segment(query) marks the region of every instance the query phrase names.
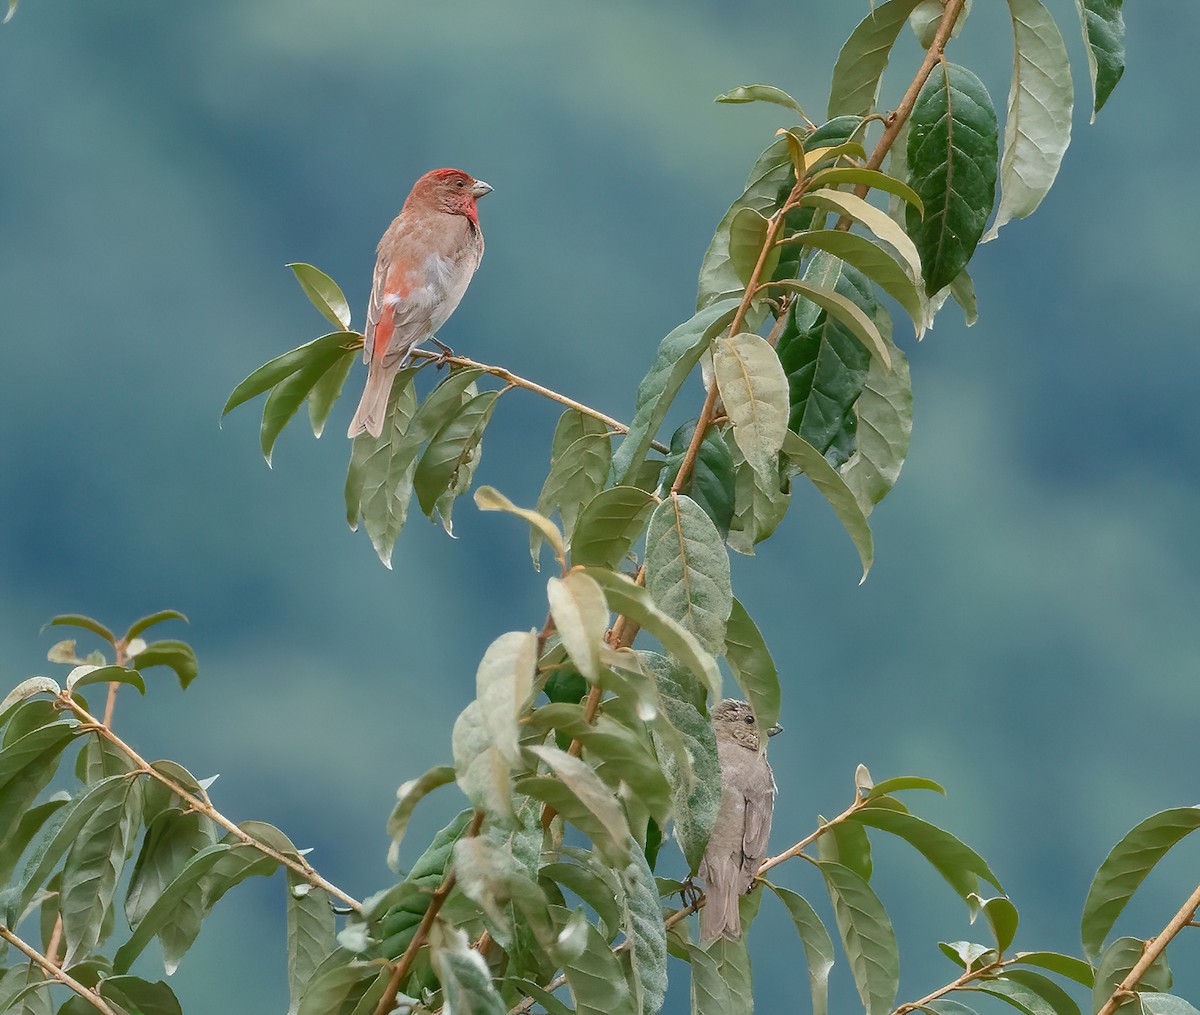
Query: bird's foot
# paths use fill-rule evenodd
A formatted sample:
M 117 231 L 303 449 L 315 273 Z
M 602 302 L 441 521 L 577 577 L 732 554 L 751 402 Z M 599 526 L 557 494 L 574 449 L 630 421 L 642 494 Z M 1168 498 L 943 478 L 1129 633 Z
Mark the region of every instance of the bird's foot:
M 435 368 L 440 370 L 444 366 L 446 366 L 454 355 L 453 350 L 449 347 L 434 337 L 429 340 L 441 350 L 441 354 L 435 362 Z
M 704 893 L 695 883 L 690 875 L 682 884 L 680 891 L 680 897 L 686 907 L 695 910 L 698 906 L 700 900 L 704 898 Z

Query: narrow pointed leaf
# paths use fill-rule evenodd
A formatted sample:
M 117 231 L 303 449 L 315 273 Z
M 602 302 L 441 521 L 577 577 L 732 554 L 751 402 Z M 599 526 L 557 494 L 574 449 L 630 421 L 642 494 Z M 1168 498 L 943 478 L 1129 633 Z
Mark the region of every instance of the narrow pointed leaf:
M 277 383 L 271 391 L 264 405 L 262 421 L 260 427 L 260 447 L 267 464 L 271 465 L 273 448 L 277 438 L 318 382 L 346 354 L 346 346 L 358 336 L 348 332 L 325 336 L 339 341 L 314 351 L 296 371 Z
M 276 357 L 254 371 L 235 387 L 222 410 L 222 418 L 238 406 L 271 389 L 290 376 L 301 370 L 315 359 L 326 357 L 334 358 L 338 349 L 348 346 L 361 346 L 361 336 L 351 332 L 339 331 L 321 337 Z
M 632 984 L 636 1011 L 644 1015 L 655 1015 L 662 1007 L 668 984 L 666 935 L 655 881 L 643 851 L 631 843 L 631 862 L 619 872 L 624 898 L 624 912 L 623 929 L 627 940 L 633 943 L 631 954 Z
M 146 690 L 143 678 L 137 670 L 114 665 L 99 667 L 87 665 L 74 667 L 67 679 L 67 689 L 73 691 L 84 686 L 101 683 L 119 683 L 135 687 L 143 696 Z
M 1004 135 L 1004 148 L 1000 166 L 1000 201 L 995 221 L 982 240 L 994 239 L 1001 227 L 1012 219 L 1026 217 L 1036 209 L 1052 185 L 1070 140 L 1073 91 L 1066 45 L 1052 16 L 1039 0 L 1007 0 L 1014 31 L 1014 63 Z
M 818 861 L 830 893 L 841 937 L 860 997 L 868 1015 L 885 1015 L 890 1012 L 898 990 L 899 958 L 894 931 L 882 904 L 866 882 L 847 867 L 830 861 Z
M 453 766 L 442 765 L 432 768 L 418 778 L 403 783 L 397 790 L 397 802 L 388 818 L 387 831 L 393 842 L 389 851 L 389 866 L 396 870 L 398 862 L 398 852 L 410 819 L 417 805 L 424 797 L 437 788 L 455 781 L 456 772 Z
M 340 396 L 349 373 L 356 358 L 356 349 L 348 348 L 343 351 L 312 388 L 308 397 L 308 408 L 310 423 L 314 436 L 320 438 L 335 402 Z
M 759 101 L 771 103 L 789 108 L 798 113 L 802 118 L 806 118 L 803 110 L 793 97 L 779 88 L 763 84 L 756 84 L 736 87 L 725 93 L 716 97 L 715 102 L 729 104 L 741 104 Z
M 351 321 L 351 316 L 347 302 L 340 288 L 328 275 L 311 265 L 304 263 L 291 263 L 286 266 L 291 268 L 303 290 L 313 304 L 334 326 L 348 331 Z
M 896 39 L 918 0 L 887 0 L 874 6 L 842 47 L 834 69 L 828 108 L 829 117 L 847 114 L 865 116 L 875 111 L 880 81 Z
M 893 175 L 874 170 L 856 167 L 833 167 L 819 171 L 811 181 L 810 192 L 825 188 L 832 188 L 849 184 L 862 185 L 885 192 L 898 198 L 910 206 L 919 217 L 925 214 L 923 198 L 909 184 Z
M 214 843 L 214 835 L 209 820 L 197 811 L 185 812 L 177 808 L 169 808 L 158 813 L 149 824 L 127 890 L 124 911 L 130 926 L 136 927 L 167 887 L 195 854 Z
M 286 920 L 287 971 L 291 1003 L 289 1011 L 298 1011 L 302 995 L 314 971 L 335 950 L 335 919 L 330 897 L 324 890 L 317 888 L 288 869 L 286 873 L 287 899 Z
M 856 336 L 873 356 L 881 360 L 885 368 L 891 369 L 891 357 L 890 352 L 875 322 L 850 300 L 831 289 L 798 280 L 786 280 L 775 283 L 776 286 L 796 292 L 837 318 Z
M 189 623 L 188 618 L 179 611 L 169 609 L 156 612 L 140 619 L 132 624 L 124 636 L 124 640 L 127 644 L 151 627 L 163 622 L 174 619 Z
M 1080 1015 L 1079 1006 L 1070 995 L 1054 981 L 1038 973 L 1028 970 L 1006 966 L 1003 980 L 1017 984 L 1033 992 L 1049 1005 L 1054 1015 Z
M 806 194 L 801 201 L 801 205 L 821 208 L 847 217 L 866 226 L 879 239 L 885 242 L 896 251 L 910 279 L 918 281 L 921 277 L 920 259 L 916 248 L 900 224 L 885 212 L 850 192 L 823 189 Z
M 1093 121 L 1122 76 L 1125 68 L 1125 27 L 1122 9 L 1123 0 L 1075 0 L 1087 49 L 1088 62 L 1093 94 Z
M 768 881 L 767 885 L 786 907 L 792 919 L 804 949 L 812 999 L 812 1015 L 828 1015 L 828 979 L 835 960 L 833 943 L 828 932 L 812 906 L 799 894 L 777 886 Z
M 1004 978 L 983 980 L 960 989 L 964 991 L 972 991 L 987 994 L 1002 1000 L 1025 1015 L 1056 1015 L 1055 1007 L 1038 993 L 1015 981 Z M 1065 1012 L 1060 1015 L 1069 1015 Z
M 501 391 L 492 390 L 483 392 L 471 398 L 456 416 L 444 425 L 432 439 L 417 463 L 413 485 L 422 509 L 427 515 L 431 515 L 441 494 L 455 482 L 456 474 L 479 444 Z
M 477 489 L 474 496 L 475 505 L 482 511 L 504 511 L 522 518 L 543 536 L 549 540 L 555 552 L 556 558 L 565 565 L 565 549 L 562 535 L 554 524 L 547 518 L 536 511 L 517 507 L 502 494 L 490 486 L 485 486 Z
M 1084 904 L 1081 923 L 1081 934 L 1085 956 L 1092 960 L 1100 953 L 1104 940 L 1132 895 L 1152 869 L 1177 842 L 1200 827 L 1200 807 L 1185 807 L 1164 810 L 1140 822 L 1115 845 L 1094 876 Z
M 781 695 L 777 669 L 759 630 L 740 602 L 734 597 L 725 633 L 726 647 L 725 654 L 738 684 L 753 708 L 760 728 L 769 728 L 778 721 Z
M 893 367 L 887 371 L 876 358 L 870 361 L 861 393 L 854 406 L 855 425 L 855 451 L 840 470 L 841 477 L 852 492 L 865 516 L 890 492 L 898 479 L 909 449 L 912 427 L 912 389 L 908 359 L 888 340 Z
M 81 628 L 92 632 L 111 644 L 115 644 L 116 639 L 114 634 L 104 625 L 90 617 L 76 614 L 65 614 L 56 616 L 43 625 L 42 632 L 54 626 L 68 626 Z
M 1088 963 L 1075 957 L 1047 951 L 1038 951 L 1034 952 L 1017 952 L 1013 959 L 1018 962 L 1043 968 L 1072 980 L 1091 990 L 1094 983 L 1094 969 Z
M 982 234 L 994 201 L 999 145 L 996 115 L 985 86 L 971 71 L 951 63 L 937 65 L 921 92 L 910 119 L 907 156 L 911 185 L 920 197 L 926 213 L 922 219 L 911 205 L 907 211 L 907 228 L 920 254 L 927 292 L 936 292 L 953 281 L 968 263 Z
M 946 796 L 946 790 L 942 785 L 930 779 L 912 776 L 901 776 L 883 780 L 874 784 L 867 794 L 867 799 L 873 799 L 898 792 L 909 790 L 927 790 Z

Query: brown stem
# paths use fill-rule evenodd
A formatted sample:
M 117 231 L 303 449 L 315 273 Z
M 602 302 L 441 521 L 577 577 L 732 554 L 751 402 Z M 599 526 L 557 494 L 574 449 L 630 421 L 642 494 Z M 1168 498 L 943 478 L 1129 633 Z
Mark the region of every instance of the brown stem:
M 325 879 L 300 856 L 290 856 L 254 838 L 214 808 L 210 802 L 192 793 L 174 780 L 155 769 L 131 747 L 118 737 L 113 731 L 89 714 L 67 691 L 58 700 L 77 715 L 89 726 L 124 753 L 141 773 L 149 776 L 164 785 L 173 793 L 188 803 L 189 807 L 203 814 L 227 831 L 242 843 L 248 845 L 285 866 L 314 886 L 320 888 L 358 912 L 362 911 L 361 903 Z
M 105 726 L 111 727 L 114 712 L 117 693 L 121 685 L 119 681 L 108 682 L 107 689 L 107 695 L 103 721 Z M 129 659 L 126 653 L 126 644 L 123 637 L 114 643 L 114 664 L 123 667 L 128 664 Z
M 64 970 L 13 933 L 7 926 L 0 924 L 0 937 L 25 955 L 45 973 L 50 977 L 69 988 L 105 1015 L 116 1015 L 115 1010 L 96 992 L 88 988 L 72 977 Z
M 1133 992 L 1141 978 L 1165 949 L 1169 942 L 1185 927 L 1191 925 L 1197 911 L 1200 907 L 1200 887 L 1199 885 L 1182 907 L 1159 935 L 1147 941 L 1142 955 L 1126 977 L 1118 985 L 1097 1015 L 1112 1015 L 1128 999 L 1127 995 Z
M 966 971 L 953 981 L 934 991 L 917 1001 L 904 1004 L 893 1010 L 892 1015 L 904 1015 L 908 1012 L 921 1008 L 947 994 L 964 986 L 974 980 L 981 978 L 1005 965 L 1001 959 L 972 970 Z
M 429 905 L 408 946 L 393 969 L 385 990 L 375 1010 L 375 1015 L 386 1015 L 394 1009 L 398 992 L 411 970 L 420 949 L 426 942 L 433 923 L 456 883 L 456 875 L 452 868 L 445 873 L 442 882 L 432 895 Z M 472 838 L 478 835 L 484 819 L 483 812 L 477 810 L 464 838 Z
M 599 420 L 612 429 L 624 434 L 629 432 L 629 426 L 595 409 L 545 386 L 517 375 L 505 368 L 486 364 L 464 357 L 435 352 L 430 350 L 413 349 L 411 355 L 427 359 L 436 360 L 462 367 L 479 369 L 505 381 L 511 386 L 521 387 Z M 652 446 L 661 453 L 668 453 L 669 449 L 659 441 L 652 441 Z

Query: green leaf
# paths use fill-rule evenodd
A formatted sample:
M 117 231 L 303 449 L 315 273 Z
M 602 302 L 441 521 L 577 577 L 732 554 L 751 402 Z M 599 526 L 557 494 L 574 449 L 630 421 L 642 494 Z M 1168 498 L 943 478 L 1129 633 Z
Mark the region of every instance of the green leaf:
M 123 639 L 127 644 L 151 627 L 168 620 L 177 619 L 190 624 L 185 614 L 175 610 L 167 609 L 143 617 L 133 623 L 127 631 Z
M 1142 1009 L 1147 1015 L 1197 1015 L 1197 1009 L 1184 999 L 1170 994 L 1147 991 L 1143 991 L 1138 994 Z
M 659 640 L 665 649 L 687 666 L 715 700 L 719 700 L 722 692 L 722 679 L 714 658 L 693 635 L 665 613 L 655 604 L 647 590 L 637 585 L 626 576 L 602 569 L 590 567 L 585 570 L 603 587 L 610 610 L 627 616 Z
M 568 409 L 561 416 L 556 427 L 552 448 L 550 469 L 537 501 L 537 511 L 548 518 L 556 509 L 561 517 L 565 537 L 570 538 L 582 507 L 605 488 L 612 466 L 611 438 L 606 424 L 576 410 Z M 531 554 L 537 567 L 542 534 L 540 530 L 531 532 Z
M 656 508 L 648 526 L 646 552 L 646 588 L 656 606 L 666 615 L 692 634 L 704 649 L 712 655 L 724 654 L 725 630 L 732 603 L 729 557 L 722 539 L 712 522 L 699 506 L 688 497 L 673 493 Z
M 1018 910 L 1007 897 L 999 896 L 987 899 L 976 895 L 967 900 L 969 905 L 977 906 L 982 910 L 996 941 L 998 952 L 1002 953 L 1010 947 L 1015 936 L 1019 921 Z
M 688 944 L 687 949 L 692 968 L 692 981 L 691 994 L 693 1015 L 752 1015 L 753 1005 L 749 956 L 744 935 L 736 940 L 718 938 L 704 948 Z
M 634 1010 L 642 1015 L 655 1015 L 662 1007 L 668 984 L 666 935 L 655 880 L 644 853 L 631 842 L 631 862 L 619 872 L 624 898 L 624 912 L 623 929 L 627 940 L 632 942 L 631 961 Z
M 302 263 L 291 263 L 286 266 L 291 268 L 305 293 L 316 308 L 336 327 L 344 331 L 350 329 L 351 315 L 347 302 L 340 288 L 330 277 L 310 264 Z
M 911 183 L 926 209 L 922 220 L 911 206 L 907 211 L 907 229 L 920 252 L 927 292 L 936 292 L 953 281 L 967 265 L 982 234 L 994 201 L 999 143 L 995 112 L 985 86 L 971 71 L 950 62 L 937 65 L 919 96 L 910 119 L 907 155 Z
M 704 691 L 689 671 L 674 661 L 655 653 L 642 652 L 639 656 L 653 676 L 667 721 L 677 734 L 680 746 L 673 750 L 659 732 L 651 732 L 664 772 L 671 787 L 674 806 L 674 835 L 683 853 L 690 872 L 696 871 L 703 856 L 720 805 L 721 781 L 715 736 L 709 718 L 703 710 Z
M 855 409 L 872 364 L 885 377 L 891 376 L 837 317 L 801 298 L 793 302 L 778 341 L 778 356 L 789 383 L 789 428 L 824 455 L 843 442 L 852 446 L 857 432 Z M 822 251 L 813 256 L 806 270 L 806 281 L 820 281 L 873 316 L 880 310 L 867 277 Z
M 544 954 L 555 947 L 557 933 L 548 911 L 548 902 L 542 890 L 520 870 L 508 843 L 498 844 L 482 836 L 459 839 L 454 848 L 454 868 L 459 888 L 487 915 L 489 931 L 510 955 L 517 949 L 520 935 L 531 930 L 539 948 Z
M 857 167 L 833 167 L 819 171 L 812 179 L 809 190 L 810 194 L 823 188 L 834 188 L 849 184 L 862 185 L 885 192 L 898 198 L 910 205 L 918 216 L 924 216 L 924 204 L 920 195 L 905 182 L 892 175 L 875 170 Z
M 784 280 L 774 284 L 798 293 L 836 318 L 860 341 L 873 356 L 881 360 L 884 367 L 891 370 L 890 351 L 875 322 L 854 303 L 834 290 L 799 280 Z
M 770 226 L 767 218 L 751 207 L 742 207 L 734 215 L 729 225 L 729 263 L 743 287 L 748 285 L 757 267 L 764 247 L 767 243 Z M 759 281 L 771 278 L 779 262 L 780 249 L 772 245 L 762 269 L 758 276 Z
M 549 578 L 547 589 L 551 615 L 562 642 L 579 671 L 593 684 L 599 679 L 601 663 L 601 648 L 609 623 L 609 612 L 603 591 L 593 578 L 581 572 L 572 572 L 563 579 Z
M 946 5 L 939 0 L 920 0 L 910 17 L 909 22 L 921 48 L 927 50 L 932 45 L 942 20 Z M 950 38 L 958 38 L 972 7 L 972 0 L 966 0 L 952 29 Z
M 1075 957 L 1047 951 L 1036 951 L 1034 952 L 1019 952 L 1013 957 L 1014 961 L 1047 969 L 1091 989 L 1094 983 L 1094 970 L 1088 963 Z
M 413 484 L 422 510 L 430 517 L 443 492 L 453 485 L 459 470 L 464 466 L 479 443 L 501 392 L 496 389 L 477 394 L 464 404 L 460 412 L 446 423 L 434 436 L 417 463 Z
M 736 474 L 732 455 L 718 428 L 709 428 L 701 441 L 689 476 L 679 491 L 691 497 L 707 514 L 723 537 L 728 535 L 736 504 Z M 662 479 L 662 488 L 667 491 L 672 487 L 690 445 L 698 419 L 693 419 L 678 428 L 672 435 L 665 473 Z
M 874 784 L 866 795 L 866 799 L 871 800 L 898 792 L 910 790 L 929 790 L 946 796 L 946 790 L 942 785 L 930 779 L 912 776 L 901 776 L 883 780 Z
M 512 819 L 512 806 L 509 789 L 510 768 L 500 751 L 491 741 L 489 726 L 478 700 L 470 702 L 456 720 L 452 732 L 452 748 L 458 785 L 474 806 L 494 818 L 505 820 Z
M 730 524 L 727 541 L 731 549 L 743 554 L 754 555 L 754 547 L 773 533 L 784 517 L 790 504 L 790 492 L 781 467 L 774 475 L 763 477 L 742 458 L 735 442 L 731 441 L 730 455 L 734 462 L 735 489 L 735 512 Z
M 612 871 L 594 860 L 588 864 L 578 863 L 556 862 L 543 865 L 538 872 L 539 878 L 547 879 L 565 888 L 576 895 L 588 906 L 593 909 L 603 928 L 606 940 L 611 941 L 622 931 L 624 924 L 624 901 L 619 895 Z
M 430 940 L 433 969 L 442 987 L 445 1007 L 463 1015 L 506 1015 L 506 1007 L 492 984 L 490 971 L 479 953 L 472 950 L 466 935 L 462 930 L 437 921 L 431 929 Z
M 314 971 L 335 949 L 335 920 L 328 893 L 285 869 L 287 889 L 287 910 L 286 931 L 288 982 L 291 1001 L 290 1011 L 298 1011 L 303 992 Z
M 825 828 L 817 843 L 819 860 L 834 861 L 849 869 L 865 882 L 869 882 L 873 869 L 870 840 L 864 828 L 858 824 L 842 821 Z
M 579 515 L 570 545 L 572 563 L 614 569 L 618 568 L 644 530 L 655 504 L 655 497 L 633 486 L 616 486 L 600 492 L 585 505 Z
M 828 110 L 829 117 L 847 114 L 865 116 L 875 111 L 880 81 L 888 62 L 891 50 L 901 29 L 919 0 L 887 0 L 873 6 L 869 14 L 856 28 L 840 51 L 833 73 Z
M 132 1015 L 183 1015 L 180 1003 L 169 986 L 163 981 L 150 982 L 135 976 L 121 975 L 102 978 L 98 984 L 99 993 L 105 999 L 120 1006 Z M 86 1010 L 93 1011 L 89 1004 Z
M 793 97 L 779 88 L 763 84 L 756 84 L 736 87 L 725 93 L 716 97 L 714 101 L 718 103 L 735 104 L 749 103 L 759 101 L 771 103 L 791 109 L 800 114 L 802 118 L 807 119 L 803 110 Z
M 812 1015 L 828 1015 L 828 983 L 830 972 L 834 964 L 834 946 L 828 933 L 812 906 L 800 895 L 766 881 L 765 883 L 785 905 L 793 921 L 804 949 L 812 999 Z
M 885 242 L 896 251 L 910 279 L 917 280 L 921 278 L 920 258 L 915 246 L 900 224 L 886 212 L 872 205 L 850 192 L 823 189 L 806 194 L 801 200 L 801 206 L 818 208 L 839 214 L 864 225 L 879 239 Z
M 100 667 L 84 664 L 74 668 L 69 675 L 67 681 L 67 689 L 73 691 L 78 688 L 93 684 L 114 682 L 134 686 L 143 696 L 146 690 L 143 678 L 137 670 L 113 665 Z
M 1122 9 L 1123 0 L 1075 0 L 1087 49 L 1088 63 L 1093 95 L 1093 121 L 1120 79 L 1125 69 L 1125 27 Z
M 1019 983 L 1003 978 L 985 979 L 958 989 L 982 993 L 999 998 L 1026 1015 L 1056 1015 L 1054 1006 L 1036 992 Z
M 1122 937 L 1114 940 L 1104 951 L 1096 963 L 1096 971 L 1092 997 L 1093 1011 L 1098 1012 L 1129 974 L 1144 954 L 1145 941 L 1130 937 Z M 1152 964 L 1133 986 L 1133 990 L 1168 991 L 1172 983 L 1165 952 L 1158 955 Z
M 777 669 L 760 632 L 739 601 L 734 597 L 726 628 L 726 656 L 735 679 L 752 706 L 760 727 L 768 728 L 778 722 L 781 694 Z
M 585 945 L 581 952 L 565 963 L 564 972 L 574 1000 L 576 1015 L 611 1015 L 615 1013 L 632 1011 L 633 1000 L 623 970 L 604 939 L 591 923 L 583 923 Z
M 56 822 L 55 814 L 70 802 L 65 792 L 59 792 L 42 804 L 14 809 L 14 818 L 0 836 L 0 885 L 9 882 L 19 860 L 33 839 L 44 830 L 51 834 Z M 0 796 L 0 808 L 7 812 L 7 800 Z M 46 778 L 43 770 L 42 777 Z
M 1049 1005 L 1053 1015 L 1080 1015 L 1079 1006 L 1065 990 L 1053 981 L 1038 973 L 1028 970 L 1006 967 L 1003 980 L 993 982 L 1011 982 L 1031 991 Z M 1035 1010 L 1035 1006 L 1026 999 L 1021 997 L 1020 1002 L 1029 1010 Z
M 853 493 L 842 478 L 816 449 L 790 431 L 784 444 L 784 452 L 795 469 L 804 472 L 831 505 L 853 541 L 863 566 L 863 575 L 860 583 L 865 579 L 873 560 L 873 539 L 866 518 Z
M 629 827 L 617 798 L 587 763 L 553 747 L 536 745 L 526 748 L 549 768 L 557 779 L 531 775 L 517 781 L 516 790 L 549 804 L 569 821 L 590 837 L 597 848 L 611 865 L 627 863 L 629 858 Z
M 323 360 L 331 362 L 337 357 L 337 351 L 356 344 L 361 345 L 361 336 L 351 332 L 339 331 L 321 337 L 276 357 L 254 371 L 236 386 L 222 409 L 222 418 L 235 408 L 260 394 L 273 388 L 292 375 L 297 373 L 313 362 Z
M 1164 810 L 1140 822 L 1114 846 L 1094 876 L 1084 904 L 1081 922 L 1081 934 L 1085 957 L 1093 960 L 1100 953 L 1104 940 L 1132 895 L 1152 869 L 1177 842 L 1200 827 L 1200 807 L 1184 807 Z
M 802 231 L 791 238 L 805 246 L 826 251 L 856 268 L 881 287 L 901 304 L 911 317 L 918 339 L 922 336 L 926 327 L 927 309 L 922 295 L 914 281 L 894 258 L 871 240 L 858 234 L 830 229 Z M 891 358 L 880 356 L 889 364 Z
M 750 465 L 766 477 L 777 471 L 779 454 L 788 425 L 788 380 L 773 347 L 760 336 L 749 333 L 719 338 L 714 343 L 713 368 L 719 392 L 739 447 Z
M 984 859 L 950 833 L 913 815 L 881 806 L 878 801 L 854 812 L 849 819 L 890 833 L 904 839 L 924 856 L 969 905 L 978 885 L 978 877 L 984 878 L 999 890 L 1004 890 Z
M 210 821 L 198 812 L 169 808 L 160 812 L 149 822 L 127 891 L 124 910 L 130 926 L 136 927 L 167 888 L 194 855 L 214 843 L 214 835 Z
M 437 788 L 455 781 L 456 773 L 454 766 L 443 765 L 432 768 L 416 779 L 405 782 L 396 790 L 397 802 L 387 820 L 387 832 L 392 841 L 388 856 L 389 866 L 396 871 L 398 864 L 399 848 L 405 834 L 409 820 L 417 805 L 424 797 Z
M 996 961 L 1000 957 L 995 948 L 968 941 L 955 941 L 953 942 L 938 942 L 938 946 L 944 955 L 964 969 L 977 970 Z
M 131 660 L 140 671 L 155 666 L 162 665 L 174 669 L 181 686 L 185 690 L 198 673 L 198 663 L 193 649 L 184 642 L 177 640 L 161 640 L 150 643 Z
M 8 720 L 10 712 L 14 711 L 19 704 L 28 698 L 41 693 L 47 693 L 58 697 L 63 691 L 56 681 L 47 677 L 37 676 L 22 681 L 0 701 L 0 726 Z
M 333 406 L 340 396 L 349 373 L 356 358 L 356 349 L 350 348 L 342 352 L 311 389 L 308 399 L 308 407 L 310 423 L 315 438 L 320 438 Z
M 1007 0 L 1014 31 L 1014 63 L 1005 127 L 1004 148 L 1000 166 L 1001 199 L 994 223 L 983 238 L 983 243 L 996 237 L 1000 228 L 1012 219 L 1026 217 L 1037 208 L 1052 185 L 1070 140 L 1073 93 L 1069 61 L 1063 38 L 1050 13 L 1039 0 Z
M 18 786 L 32 769 L 44 770 L 46 766 L 55 764 L 57 758 L 76 733 L 80 723 L 72 717 L 68 717 L 34 729 L 8 743 L 0 753 L 0 800 L 19 799 L 19 791 L 12 799 L 6 795 L 9 788 Z
M 279 381 L 270 392 L 264 405 L 262 421 L 260 427 L 260 448 L 269 467 L 272 461 L 273 447 L 279 435 L 321 378 L 346 354 L 346 346 L 359 336 L 349 332 L 339 332 L 326 338 L 338 338 L 338 342 L 314 351 L 294 373 Z
M 111 644 L 115 645 L 116 639 L 114 634 L 105 626 L 98 621 L 84 615 L 74 614 L 65 614 L 55 616 L 43 626 L 42 632 L 52 627 L 59 626 L 67 626 L 76 627 L 90 631 Z
M 141 807 L 140 787 L 134 779 L 126 779 L 120 791 L 107 795 L 82 826 L 66 857 L 59 902 L 65 946 L 65 964 L 70 965 L 93 950 L 102 936 L 102 930 L 135 835 L 140 827 Z
M 508 765 L 514 767 L 521 763 L 519 723 L 533 696 L 533 683 L 537 657 L 537 634 L 532 630 L 525 632 L 508 632 L 495 639 L 487 649 L 477 669 L 476 678 L 477 700 L 481 709 L 483 724 L 492 745 Z
M 864 880 L 847 867 L 830 861 L 817 861 L 830 893 L 840 934 L 859 994 L 868 1015 L 885 1015 L 891 1010 L 898 989 L 899 959 L 894 930 L 880 901 Z
M 617 484 L 631 485 L 645 458 L 655 434 L 662 423 L 677 393 L 714 337 L 726 328 L 740 304 L 740 296 L 717 300 L 701 309 L 689 320 L 676 328 L 662 340 L 650 369 L 638 386 L 635 414 L 628 433 L 613 456 L 613 474 Z
M 344 949 L 338 949 L 321 964 L 305 986 L 296 1015 L 329 1015 L 342 1012 L 344 1007 L 356 1002 L 366 983 L 379 977 L 379 963 L 356 960 L 354 954 Z
M 477 489 L 473 499 L 480 510 L 489 511 L 504 511 L 515 515 L 525 520 L 539 535 L 539 543 L 542 536 L 550 540 L 558 560 L 565 566 L 565 549 L 562 535 L 557 528 L 548 518 L 536 511 L 517 507 L 500 492 L 489 486 L 484 486 Z
M 946 997 L 942 997 L 923 1006 L 921 1010 L 930 1012 L 934 1015 L 977 1015 L 975 1010 L 959 1002 Z
M 886 338 L 893 362 L 892 370 L 884 369 L 878 360 L 871 359 L 860 396 L 854 405 L 855 428 L 855 450 L 839 472 L 866 516 L 888 494 L 897 481 L 908 453 L 912 427 L 912 391 L 908 359 Z

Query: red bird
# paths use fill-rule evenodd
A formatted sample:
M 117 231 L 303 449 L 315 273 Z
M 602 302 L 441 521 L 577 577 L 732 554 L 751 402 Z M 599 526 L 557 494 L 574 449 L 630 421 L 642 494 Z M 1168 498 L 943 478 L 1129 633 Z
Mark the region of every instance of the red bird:
M 364 361 L 368 363 L 367 385 L 348 431 L 349 438 L 365 432 L 380 437 L 394 376 L 408 360 L 411 350 L 432 337 L 457 307 L 483 255 L 484 243 L 477 212 L 476 200 L 492 191 L 493 187 L 457 169 L 443 168 L 426 173 L 414 185 L 402 209 L 380 240 L 364 331 Z

